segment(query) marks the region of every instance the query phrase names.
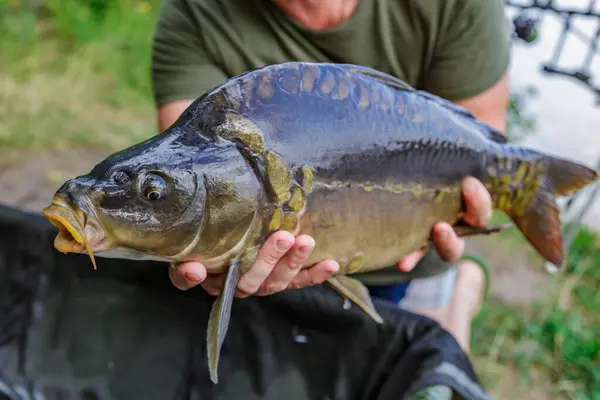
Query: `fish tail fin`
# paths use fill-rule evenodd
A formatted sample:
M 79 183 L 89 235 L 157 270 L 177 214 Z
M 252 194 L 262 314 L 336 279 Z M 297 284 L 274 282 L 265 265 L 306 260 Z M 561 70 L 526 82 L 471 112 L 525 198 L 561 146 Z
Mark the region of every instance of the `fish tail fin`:
M 564 267 L 564 251 L 562 241 L 562 229 L 560 217 L 560 212 L 556 197 L 569 195 L 596 181 L 600 176 L 598 172 L 586 166 L 564 159 L 532 152 L 534 160 L 521 162 L 512 175 L 518 183 L 518 187 L 509 194 L 499 196 L 495 199 L 496 206 L 504 211 L 512 220 L 527 240 L 541 256 L 559 268 Z M 505 201 L 508 196 L 512 197 L 513 201 Z M 534 172 L 528 174 L 527 169 Z
M 554 189 L 554 193 L 558 196 L 566 196 L 576 192 L 588 185 L 597 181 L 600 177 L 600 172 L 588 167 L 569 160 L 547 156 L 549 161 L 546 177 Z

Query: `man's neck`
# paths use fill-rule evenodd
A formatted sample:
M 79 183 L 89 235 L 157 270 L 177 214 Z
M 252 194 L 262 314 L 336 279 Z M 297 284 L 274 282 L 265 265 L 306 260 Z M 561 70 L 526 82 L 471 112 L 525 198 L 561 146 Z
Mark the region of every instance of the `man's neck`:
M 351 17 L 357 6 L 360 0 L 272 0 L 276 5 L 300 23 L 310 29 L 319 30 L 325 30 L 336 26 L 342 23 Z

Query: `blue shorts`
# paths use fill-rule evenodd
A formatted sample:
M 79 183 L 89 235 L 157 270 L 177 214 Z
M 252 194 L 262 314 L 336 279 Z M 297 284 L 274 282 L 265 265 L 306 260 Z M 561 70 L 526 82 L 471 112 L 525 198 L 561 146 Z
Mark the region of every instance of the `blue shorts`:
M 415 279 L 402 283 L 387 285 L 379 285 L 367 286 L 371 296 L 383 299 L 397 303 L 402 308 L 412 309 L 419 308 L 437 308 L 446 305 L 453 298 L 456 280 L 456 268 L 451 268 L 446 271 L 437 275 L 429 277 Z

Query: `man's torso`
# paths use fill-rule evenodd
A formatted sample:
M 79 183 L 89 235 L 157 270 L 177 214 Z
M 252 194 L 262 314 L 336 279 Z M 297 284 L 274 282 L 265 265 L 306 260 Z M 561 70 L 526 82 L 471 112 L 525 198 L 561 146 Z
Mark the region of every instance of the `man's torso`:
M 502 42 L 499 28 L 489 27 L 503 18 L 488 17 L 486 12 L 495 10 L 502 2 L 498 0 L 480 3 L 476 0 L 360 0 L 351 17 L 340 25 L 327 30 L 312 30 L 300 25 L 270 0 L 167 0 L 162 10 L 155 36 L 153 54 L 153 78 L 156 100 L 159 105 L 178 100 L 192 100 L 231 77 L 264 65 L 293 61 L 350 63 L 372 67 L 397 77 L 416 87 L 447 97 L 458 97 L 475 93 L 498 78 L 504 70 L 507 59 L 505 47 L 500 47 L 495 58 L 489 56 L 497 53 L 472 48 L 478 44 L 470 35 L 488 35 L 487 43 Z M 418 268 L 409 273 L 401 273 L 393 266 L 385 270 L 358 276 L 366 284 L 381 284 L 435 274 L 449 268 L 438 257 L 434 257 L 438 262 L 423 269 Z M 474 69 L 480 71 L 475 78 L 464 77 Z M 467 55 L 461 58 L 461 50 Z M 496 59 L 499 67 L 494 67 Z

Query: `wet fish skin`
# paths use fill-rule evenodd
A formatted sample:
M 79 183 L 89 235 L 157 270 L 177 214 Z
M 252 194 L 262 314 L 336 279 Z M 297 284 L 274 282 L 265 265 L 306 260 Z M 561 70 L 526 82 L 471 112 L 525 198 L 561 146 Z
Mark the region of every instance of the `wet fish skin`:
M 327 283 L 370 315 L 376 322 L 382 322 L 363 284 L 347 276 L 389 266 L 407 254 L 428 244 L 432 225 L 441 220 L 457 226 L 464 236 L 482 231 L 457 225 L 463 213 L 460 183 L 465 176 L 474 176 L 484 183 L 492 195 L 495 207 L 508 214 L 533 246 L 547 259 L 560 266 L 563 261 L 556 196 L 569 194 L 598 179 L 597 172 L 578 164 L 507 144 L 503 134 L 475 118 L 469 111 L 425 92 L 414 89 L 398 79 L 365 67 L 335 64 L 287 63 L 265 67 L 231 79 L 196 100 L 169 129 L 157 136 L 103 160 L 85 179 L 93 181 L 94 190 L 66 185 L 57 195 L 62 198 L 85 197 L 93 210 L 88 217 L 106 229 L 102 256 L 111 251 L 118 257 L 149 257 L 170 262 L 200 260 L 211 273 L 230 272 L 211 312 L 207 337 L 211 378 L 216 384 L 219 354 L 227 329 L 231 304 L 239 276 L 251 266 L 259 247 L 272 232 L 282 229 L 314 236 L 317 245 L 305 267 L 325 258 L 339 261 L 341 271 Z M 158 201 L 148 199 L 148 178 L 161 187 Z M 115 182 L 121 171 L 130 177 L 126 183 Z
M 318 244 L 307 264 L 326 258 L 339 258 L 341 243 L 347 243 L 348 262 L 354 257 L 349 253 L 361 247 L 384 247 L 404 254 L 420 247 L 435 221 L 454 223 L 460 218 L 461 205 L 460 182 L 467 174 L 483 181 L 492 194 L 496 207 L 514 216 L 522 214 L 533 199 L 548 169 L 563 170 L 561 178 L 569 183 L 556 194 L 563 195 L 597 180 L 597 173 L 587 167 L 508 144 L 502 133 L 474 117 L 468 110 L 423 91 L 416 90 L 394 77 L 365 67 L 335 64 L 287 63 L 260 69 L 230 80 L 206 95 L 215 102 L 200 102 L 187 118 L 194 119 L 213 114 L 223 115 L 223 108 L 234 111 L 229 115 L 242 115 L 246 122 L 237 122 L 263 138 L 265 147 L 284 160 L 290 168 L 309 167 L 314 171 L 315 187 L 307 198 L 308 206 L 299 232 L 312 235 Z M 391 264 L 397 259 L 388 252 L 379 250 L 368 256 L 372 269 Z M 558 264 L 562 263 L 560 246 L 553 242 L 553 250 L 537 248 L 546 258 Z M 380 241 L 381 235 L 373 235 L 369 229 L 387 233 L 392 239 L 383 246 L 369 241 Z M 229 123 L 219 123 L 226 135 L 233 135 Z M 378 204 L 371 216 L 368 205 Z M 324 252 L 335 247 L 337 255 Z M 352 233 L 351 239 L 347 238 L 349 229 Z

